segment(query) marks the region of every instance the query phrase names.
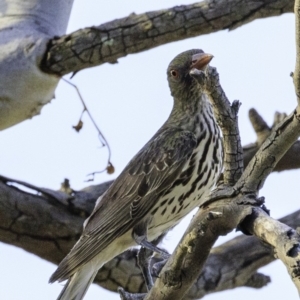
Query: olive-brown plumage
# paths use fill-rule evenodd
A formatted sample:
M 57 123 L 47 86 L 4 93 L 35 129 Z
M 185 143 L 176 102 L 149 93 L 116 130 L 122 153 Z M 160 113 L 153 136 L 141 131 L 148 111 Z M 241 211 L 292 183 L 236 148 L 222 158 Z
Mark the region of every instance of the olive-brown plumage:
M 174 100 L 174 106 L 168 119 L 144 147 L 140 150 L 106 192 L 98 200 L 92 214 L 85 222 L 82 236 L 62 262 L 51 277 L 50 282 L 68 280 L 58 299 L 79 300 L 83 298 L 98 270 L 105 263 L 120 253 L 137 244 L 147 245 L 163 233 L 173 227 L 188 213 L 203 202 L 205 195 L 209 192 L 222 168 L 222 150 L 220 133 L 212 112 L 211 106 L 205 93 L 195 79 L 197 72 L 190 72 L 193 68 L 204 70 L 211 59 L 211 55 L 204 54 L 202 50 L 190 50 L 180 54 L 173 59 L 168 68 L 167 73 L 169 86 Z

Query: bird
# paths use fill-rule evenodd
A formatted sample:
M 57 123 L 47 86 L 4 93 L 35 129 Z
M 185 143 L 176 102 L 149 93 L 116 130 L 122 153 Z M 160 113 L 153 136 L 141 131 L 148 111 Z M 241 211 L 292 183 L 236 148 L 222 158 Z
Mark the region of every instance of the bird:
M 181 53 L 172 60 L 167 69 L 167 78 L 171 94 L 173 98 L 173 107 L 169 116 L 165 123 L 132 159 L 103 195 L 97 200 L 93 212 L 84 223 L 83 233 L 80 238 L 52 275 L 49 283 L 67 281 L 57 300 L 82 300 L 98 271 L 105 263 L 128 249 L 138 245 L 155 251 L 163 255 L 164 251 L 157 247 L 152 242 L 179 223 L 182 218 L 195 208 L 201 206 L 209 192 L 215 184 L 222 170 L 222 136 L 214 116 L 211 103 L 207 94 L 197 77 L 205 73 L 213 56 L 200 49 L 193 49 Z

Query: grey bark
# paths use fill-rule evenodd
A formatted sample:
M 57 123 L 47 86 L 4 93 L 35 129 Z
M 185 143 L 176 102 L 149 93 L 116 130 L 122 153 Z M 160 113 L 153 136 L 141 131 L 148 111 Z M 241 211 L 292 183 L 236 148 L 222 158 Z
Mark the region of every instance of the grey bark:
M 262 1 L 240 0 L 201 1 L 195 4 L 178 6 L 164 10 L 152 11 L 137 15 L 133 13 L 127 17 L 88 28 L 82 29 L 70 34 L 50 40 L 47 51 L 40 67 L 46 72 L 61 76 L 71 72 L 76 72 L 82 69 L 107 63 L 116 63 L 119 58 L 132 54 L 151 49 L 164 44 L 196 36 L 228 29 L 231 30 L 248 23 L 256 19 L 276 16 L 293 11 L 293 0 L 270 0 Z

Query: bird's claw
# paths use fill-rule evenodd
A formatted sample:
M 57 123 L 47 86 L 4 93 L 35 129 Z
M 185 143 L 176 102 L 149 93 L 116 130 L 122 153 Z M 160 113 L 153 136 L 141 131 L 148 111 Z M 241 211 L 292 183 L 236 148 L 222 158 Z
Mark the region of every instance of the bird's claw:
M 152 276 L 157 277 L 158 277 L 162 269 L 168 260 L 169 259 L 164 259 L 160 261 L 154 264 L 153 263 L 152 272 Z

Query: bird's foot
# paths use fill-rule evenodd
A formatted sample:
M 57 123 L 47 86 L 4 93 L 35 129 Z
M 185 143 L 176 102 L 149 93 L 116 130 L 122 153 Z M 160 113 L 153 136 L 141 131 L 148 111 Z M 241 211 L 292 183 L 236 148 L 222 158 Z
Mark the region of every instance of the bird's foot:
M 143 300 L 146 295 L 145 293 L 129 293 L 125 291 L 122 287 L 120 287 L 118 288 L 118 292 L 120 295 L 120 299 L 123 300 Z
M 140 268 L 145 281 L 146 286 L 148 291 L 153 287 L 153 281 L 151 273 L 151 260 L 154 251 L 163 259 L 168 259 L 170 255 L 164 250 L 160 249 L 157 245 L 161 240 L 165 234 L 163 234 L 152 242 L 147 241 L 147 222 L 143 222 L 137 224 L 134 228 L 132 233 L 132 237 L 133 237 L 137 244 L 141 246 L 141 248 L 137 256 L 137 263 Z
M 137 263 L 143 275 L 148 292 L 152 287 L 153 285 L 153 281 L 150 269 L 151 258 L 153 254 L 153 251 L 148 249 L 144 247 L 141 247 L 138 253 L 137 258 Z
M 164 259 L 160 261 L 159 261 L 154 264 L 153 263 L 152 272 L 152 276 L 157 277 L 158 277 L 162 269 L 168 260 L 169 259 Z
M 133 229 L 132 236 L 136 243 L 142 247 L 146 248 L 151 251 L 158 253 L 162 258 L 168 258 L 169 254 L 165 251 L 157 247 L 156 244 L 160 241 L 161 237 L 160 237 L 156 240 L 153 241 L 155 242 L 149 242 L 147 238 L 147 222 L 141 222 L 136 225 Z M 165 234 L 161 235 L 163 237 L 164 235 Z
M 138 243 L 143 247 L 144 247 L 151 251 L 155 252 L 160 255 L 163 259 L 166 259 L 170 257 L 169 253 L 164 250 L 161 249 L 152 243 L 145 239 L 144 239 Z

